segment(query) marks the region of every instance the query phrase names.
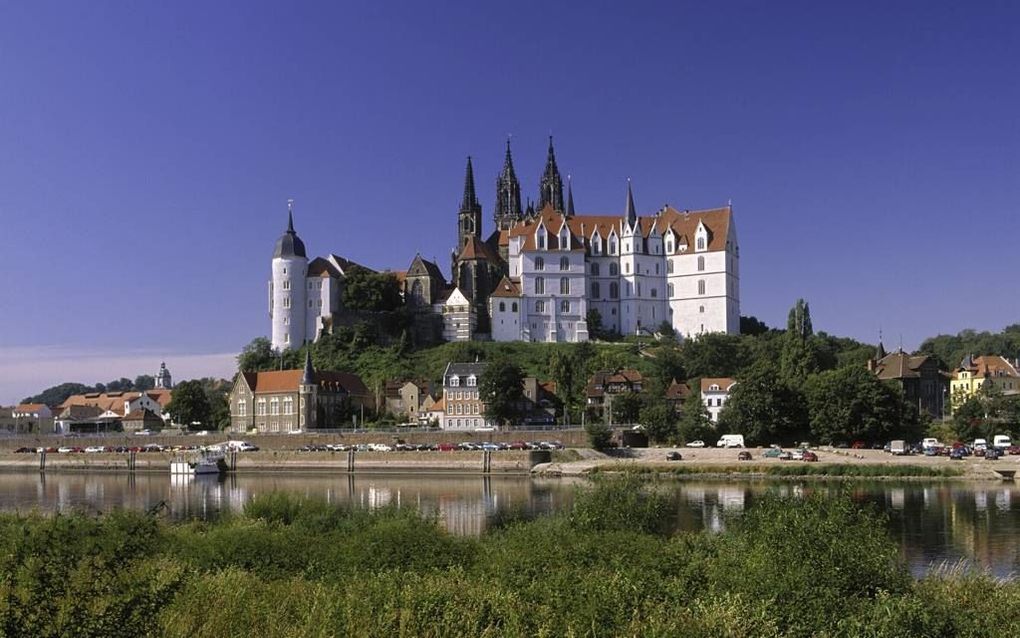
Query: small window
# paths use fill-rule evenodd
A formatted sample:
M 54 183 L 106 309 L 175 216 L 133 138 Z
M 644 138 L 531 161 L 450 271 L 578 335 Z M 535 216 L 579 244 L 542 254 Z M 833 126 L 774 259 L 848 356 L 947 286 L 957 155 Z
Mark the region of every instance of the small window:
M 611 239 L 609 245 L 609 252 L 612 256 L 617 254 L 617 244 L 615 239 Z
M 535 280 L 535 294 L 545 294 L 544 283 L 544 277 L 537 277 Z
M 537 313 L 544 313 L 545 311 L 545 304 L 544 300 L 537 300 L 535 303 L 535 309 Z
M 702 306 L 699 306 L 699 313 L 703 313 L 705 312 L 705 308 L 702 304 Z
M 545 242 L 546 237 L 544 232 L 539 232 L 536 237 L 537 245 L 537 249 L 544 250 L 546 246 L 546 240 Z
M 617 265 L 615 262 L 610 264 L 609 268 L 609 272 L 610 276 L 618 276 L 619 272 L 618 263 Z
M 566 277 L 562 277 L 560 280 L 560 294 L 566 295 L 570 294 L 570 280 Z
M 565 313 L 569 313 L 571 304 L 569 300 L 562 300 L 560 304 L 560 312 Z
M 705 269 L 705 260 L 704 256 L 699 256 L 698 259 L 697 263 L 697 267 L 698 271 L 704 271 Z
M 625 274 L 629 274 L 630 272 L 630 265 L 629 263 L 625 263 L 624 266 L 624 270 Z
M 702 295 L 706 294 L 706 289 L 705 280 L 699 280 L 698 283 L 698 295 Z
M 594 276 L 599 276 L 600 274 L 600 265 L 597 263 L 592 263 L 591 266 L 591 275 Z
M 513 302 L 511 305 L 511 311 L 515 313 L 518 312 L 518 306 L 517 302 Z
M 615 299 L 619 297 L 619 286 L 617 282 L 611 282 L 609 288 L 609 296 L 611 299 Z
M 674 271 L 674 265 L 672 260 L 668 259 L 667 260 L 666 264 L 667 274 L 672 274 Z
M 592 297 L 596 299 L 600 297 L 600 287 L 599 282 L 593 282 L 591 285 L 591 293 Z
M 505 302 L 501 302 L 503 301 L 499 302 L 499 311 L 501 312 L 505 312 Z
M 705 248 L 705 239 L 704 237 L 701 237 L 697 238 L 696 246 L 697 250 L 704 250 Z
M 657 298 L 657 288 L 654 288 L 654 286 L 651 290 L 651 297 L 653 298 Z
M 467 378 L 467 385 L 468 387 L 472 387 L 476 386 L 476 378 L 473 374 Z
M 559 264 L 559 267 L 561 271 L 569 270 L 570 266 L 569 259 L 568 257 L 561 257 Z
M 450 377 L 450 386 L 453 387 L 459 387 L 460 383 L 460 380 L 458 376 L 454 376 Z
M 669 298 L 674 296 L 674 284 L 670 283 L 667 286 L 667 290 Z
M 540 256 L 535 258 L 534 264 L 535 270 L 539 271 L 544 270 L 544 258 Z
M 655 267 L 655 273 L 657 276 L 660 272 L 660 267 L 658 262 L 656 262 Z
M 286 290 L 290 290 L 291 286 L 290 285 L 291 282 L 288 280 L 284 280 L 283 283 L 283 289 Z

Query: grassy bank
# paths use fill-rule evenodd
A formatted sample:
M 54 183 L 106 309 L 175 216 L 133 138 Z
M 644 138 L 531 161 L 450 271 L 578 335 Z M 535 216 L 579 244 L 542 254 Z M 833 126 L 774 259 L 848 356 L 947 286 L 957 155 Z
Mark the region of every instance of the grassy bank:
M 953 571 L 917 581 L 910 578 L 879 517 L 844 498 L 765 496 L 721 533 L 671 533 L 671 508 L 653 483 L 632 479 L 599 480 L 578 494 L 570 511 L 526 523 L 509 515 L 492 531 L 477 539 L 453 537 L 432 520 L 407 510 L 385 509 L 369 513 L 277 493 L 254 500 L 241 515 L 220 522 L 171 524 L 146 514 L 121 512 L 100 516 L 0 516 L 0 635 L 13 636 L 425 636 L 1012 636 L 1020 621 L 1020 585 Z
M 591 476 L 610 474 L 637 475 L 647 476 L 653 475 L 695 476 L 708 475 L 759 475 L 771 477 L 823 477 L 846 478 L 948 478 L 963 476 L 963 471 L 957 468 L 919 466 L 915 465 L 894 465 L 797 464 L 781 465 L 742 464 L 722 465 L 685 465 L 677 463 L 669 463 L 638 465 L 621 463 L 597 466 L 591 469 Z

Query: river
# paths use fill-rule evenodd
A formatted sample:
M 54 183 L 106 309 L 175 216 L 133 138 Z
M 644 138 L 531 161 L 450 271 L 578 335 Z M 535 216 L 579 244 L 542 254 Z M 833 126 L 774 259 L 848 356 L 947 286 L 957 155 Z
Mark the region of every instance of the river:
M 445 528 L 458 535 L 480 535 L 501 516 L 511 514 L 532 517 L 569 507 L 576 487 L 584 482 L 566 479 L 488 478 L 469 476 L 357 475 L 282 477 L 271 473 L 175 479 L 165 475 L 143 474 L 8 473 L 1 475 L 0 510 L 27 512 L 34 510 L 52 512 L 79 509 L 99 513 L 120 507 L 144 510 L 159 509 L 173 519 L 211 519 L 240 509 L 255 495 L 280 490 L 368 508 L 387 506 L 414 507 L 425 513 L 438 515 Z M 819 489 L 831 494 L 844 489 L 858 502 L 873 504 L 888 516 L 889 531 L 916 577 L 943 563 L 965 562 L 1003 578 L 1014 578 L 1020 565 L 1020 486 L 1013 483 L 930 482 L 783 482 L 742 480 L 738 481 L 685 481 L 669 484 L 676 509 L 676 527 L 682 530 L 723 529 L 727 513 L 739 513 L 769 488 L 796 495 Z

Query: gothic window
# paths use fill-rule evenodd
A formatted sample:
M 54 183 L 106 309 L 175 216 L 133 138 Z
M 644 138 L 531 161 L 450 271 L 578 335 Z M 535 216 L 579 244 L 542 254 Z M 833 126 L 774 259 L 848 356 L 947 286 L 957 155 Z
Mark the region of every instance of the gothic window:
M 501 312 L 505 312 L 505 302 L 501 302 L 503 301 L 499 302 L 499 311 Z
M 559 265 L 561 271 L 564 270 L 569 270 L 570 266 L 569 259 L 568 257 L 561 257 Z
M 545 302 L 542 300 L 537 300 L 535 303 L 535 309 L 537 313 L 544 313 L 545 311 Z
M 704 271 L 705 269 L 705 260 L 704 256 L 699 256 L 698 259 L 697 263 L 697 267 L 698 271 Z
M 535 282 L 535 294 L 545 294 L 544 283 L 544 277 L 536 277 Z
M 565 225 L 561 232 L 559 238 L 559 248 L 563 250 L 568 250 L 570 247 L 569 234 L 567 229 Z
M 534 262 L 535 266 L 535 270 L 539 271 L 544 270 L 544 258 L 540 256 L 536 257 Z
M 263 398 L 259 398 L 256 404 L 256 414 L 259 416 L 266 416 L 266 400 Z
M 619 297 L 619 286 L 617 282 L 611 282 L 609 286 L 609 296 L 611 299 L 615 299 Z
M 624 251 L 629 251 L 630 249 L 630 244 L 629 242 L 625 242 L 624 245 Z
M 618 276 L 619 272 L 619 268 L 617 263 L 613 262 L 615 263 L 610 263 L 609 268 L 609 272 L 610 276 Z
M 283 407 L 285 415 L 293 415 L 293 400 L 290 396 L 283 399 Z
M 705 280 L 699 280 L 698 283 L 698 295 L 702 295 L 706 294 L 705 290 L 706 292 Z
M 657 298 L 657 288 L 654 288 L 654 286 L 651 290 L 651 297 L 653 298 Z
M 696 249 L 700 251 L 705 249 L 705 238 L 703 237 L 698 237 L 696 241 Z
M 560 280 L 560 294 L 565 295 L 570 294 L 570 285 L 569 278 L 563 276 Z
M 283 289 L 286 290 L 290 290 L 291 288 L 290 283 L 292 283 L 288 280 L 284 280 L 283 285 Z
M 593 282 L 591 286 L 591 293 L 592 297 L 596 299 L 600 297 L 600 287 L 599 282 Z
M 597 235 L 593 237 L 591 244 L 592 254 L 597 255 L 601 254 L 602 246 L 601 237 Z
M 609 254 L 613 255 L 617 255 L 617 243 L 615 238 L 611 238 L 609 244 Z
M 569 313 L 570 311 L 570 301 L 568 300 L 562 300 L 560 306 L 560 311 L 563 313 Z
M 674 294 L 674 284 L 670 283 L 667 286 L 668 296 L 673 298 Z
M 270 415 L 279 415 L 280 413 L 279 398 L 272 398 L 270 401 Z
M 594 276 L 599 276 L 600 274 L 600 267 L 598 263 L 592 263 L 591 266 L 591 275 Z
M 546 237 L 544 231 L 539 231 L 536 235 L 537 248 L 540 250 L 544 250 L 546 246 Z
M 518 311 L 518 306 L 517 302 L 513 302 L 511 306 L 511 311 L 515 313 Z
M 668 238 L 670 239 L 667 239 L 665 245 L 665 249 L 667 254 L 672 253 L 674 250 L 674 246 L 672 238 Z
M 667 274 L 672 274 L 674 271 L 674 265 L 671 259 L 667 259 L 666 265 L 667 269 Z
M 424 303 L 424 291 L 422 283 L 420 280 L 416 280 L 412 283 L 411 296 L 411 300 L 413 304 L 418 305 Z

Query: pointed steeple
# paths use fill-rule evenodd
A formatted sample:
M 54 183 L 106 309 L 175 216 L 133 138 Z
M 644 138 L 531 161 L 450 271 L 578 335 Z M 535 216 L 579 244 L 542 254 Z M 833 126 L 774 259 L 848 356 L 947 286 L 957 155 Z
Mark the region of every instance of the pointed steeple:
M 564 210 L 562 178 L 557 168 L 552 138 L 550 134 L 547 158 L 547 162 L 540 183 L 538 209 L 542 210 L 547 204 L 552 204 L 554 209 L 560 211 Z
M 575 215 L 573 195 L 572 194 L 572 178 L 568 173 L 568 194 L 566 216 L 568 217 L 572 217 Z
M 514 169 L 510 144 L 510 137 L 508 136 L 506 144 L 506 150 L 503 168 L 496 181 L 496 203 L 494 213 L 494 220 L 497 229 L 505 230 L 510 228 L 516 221 L 520 220 L 522 213 L 521 202 L 520 185 Z
M 280 237 L 277 241 L 274 251 L 273 258 L 288 258 L 297 257 L 306 258 L 306 254 L 305 247 L 302 240 L 298 237 L 294 229 L 293 218 L 293 200 L 288 200 L 288 224 L 287 229 Z
M 292 209 L 293 205 L 293 199 L 288 199 L 288 227 L 287 232 L 294 234 L 293 215 Z
M 470 210 L 478 204 L 476 195 L 471 156 L 468 156 L 465 177 L 464 191 L 460 211 Z
M 635 206 L 634 204 L 630 179 L 628 177 L 627 186 L 627 199 L 625 216 L 628 224 L 632 226 L 636 224 L 637 218 Z
M 476 197 L 471 157 L 468 155 L 465 174 L 463 199 L 458 214 L 458 252 L 471 237 L 481 237 L 482 208 Z
M 306 348 L 306 355 L 303 374 L 301 382 L 302 385 L 314 385 L 314 371 L 310 355 L 310 348 Z

